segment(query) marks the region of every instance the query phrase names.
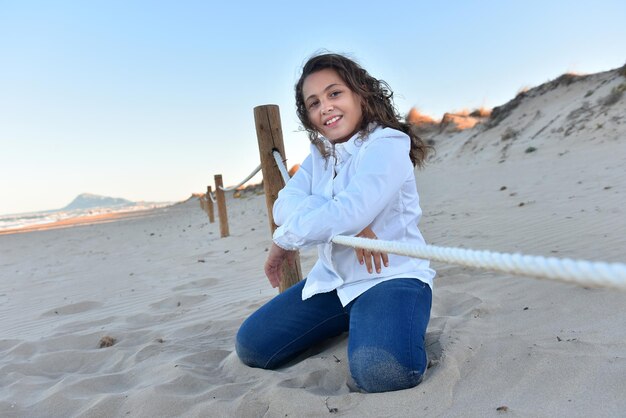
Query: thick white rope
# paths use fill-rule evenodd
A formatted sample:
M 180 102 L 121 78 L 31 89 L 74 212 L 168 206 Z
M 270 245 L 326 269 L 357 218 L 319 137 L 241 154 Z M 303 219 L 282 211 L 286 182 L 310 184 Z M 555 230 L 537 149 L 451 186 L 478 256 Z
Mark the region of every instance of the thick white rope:
M 592 262 L 584 260 L 562 259 L 557 258 L 492 252 L 484 250 L 480 251 L 460 248 L 442 247 L 427 245 L 415 245 L 390 241 L 376 240 L 338 235 L 333 238 L 332 242 L 341 245 L 414 257 L 424 258 L 467 266 L 494 270 L 503 272 L 557 280 L 585 285 L 606 286 L 626 290 L 626 264 L 620 263 Z
M 218 187 L 223 191 L 231 191 L 236 189 L 244 184 L 248 181 L 261 170 L 261 165 L 260 165 L 252 171 L 245 179 L 238 184 L 234 186 L 227 188 L 220 186 Z
M 282 160 L 282 158 L 279 152 L 275 150 L 274 152 L 273 150 L 273 155 L 281 174 L 283 178 L 285 184 L 289 181 L 290 177 L 287 169 Z
M 488 269 L 509 273 L 576 283 L 582 285 L 589 285 L 606 286 L 626 290 L 626 264 L 620 263 L 593 262 L 584 260 L 562 259 L 554 257 L 531 256 L 520 254 L 512 254 L 448 247 L 440 247 L 428 245 L 421 246 L 398 242 L 377 240 L 339 235 L 332 239 L 333 243 L 340 245 L 414 257 L 429 259 L 472 267 Z M 289 181 L 289 176 L 279 153 L 275 150 L 273 154 L 285 182 Z
M 210 194 L 209 192 L 209 196 L 211 200 L 213 203 L 217 203 L 214 193 L 215 192 L 211 192 Z
M 275 150 L 273 152 L 273 156 L 276 161 L 278 167 L 285 183 L 286 184 L 290 177 L 279 152 Z M 262 166 L 260 165 L 252 171 L 246 178 L 237 185 L 226 188 L 220 186 L 220 189 L 224 191 L 231 191 L 236 189 L 244 184 L 248 181 L 261 170 Z M 215 201 L 212 195 L 211 197 L 214 203 Z
M 290 177 L 279 152 L 275 150 L 273 153 L 274 159 L 275 159 L 281 174 L 285 183 L 286 184 Z M 234 186 L 227 188 L 220 186 L 218 187 L 223 191 L 231 191 L 236 189 L 244 184 L 257 174 L 261 170 L 262 166 L 260 165 L 252 171 L 245 179 L 238 184 Z M 215 197 L 211 196 L 212 201 L 215 202 Z

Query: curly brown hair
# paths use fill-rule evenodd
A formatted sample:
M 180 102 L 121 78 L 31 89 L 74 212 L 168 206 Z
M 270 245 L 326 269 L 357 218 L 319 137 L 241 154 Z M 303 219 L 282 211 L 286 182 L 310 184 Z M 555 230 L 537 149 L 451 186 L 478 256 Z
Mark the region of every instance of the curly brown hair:
M 303 67 L 301 76 L 295 86 L 296 110 L 299 119 L 311 142 L 317 146 L 324 156 L 328 157 L 328 152 L 322 144 L 318 133 L 309 119 L 302 91 L 305 79 L 311 74 L 326 69 L 335 70 L 341 79 L 345 82 L 349 89 L 361 97 L 363 117 L 358 131 L 364 139 L 370 132 L 373 122 L 381 126 L 395 129 L 404 132 L 410 137 L 411 145 L 409 156 L 414 166 L 423 166 L 430 147 L 413 131 L 408 123 L 403 122 L 393 103 L 393 92 L 385 81 L 374 78 L 356 62 L 340 54 L 324 53 L 310 58 Z

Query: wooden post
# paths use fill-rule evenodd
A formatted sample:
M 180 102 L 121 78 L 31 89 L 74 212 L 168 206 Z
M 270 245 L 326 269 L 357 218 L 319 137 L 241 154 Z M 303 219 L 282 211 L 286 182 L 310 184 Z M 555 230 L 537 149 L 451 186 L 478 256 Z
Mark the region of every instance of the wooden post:
M 229 236 L 229 229 L 227 215 L 224 191 L 222 189 L 223 185 L 222 178 L 222 174 L 214 175 L 215 185 L 215 191 L 218 210 L 218 214 L 220 223 L 220 234 L 222 238 Z
M 212 191 L 212 187 L 211 186 L 207 186 L 206 203 L 206 209 L 209 219 L 210 223 L 214 223 L 214 209 L 213 202 L 211 198 Z
M 199 200 L 200 202 L 200 206 L 203 211 L 205 210 L 205 204 L 204 197 L 200 196 Z
M 254 108 L 254 113 L 263 177 L 264 190 L 266 198 L 266 202 L 271 233 L 273 234 L 277 226 L 274 222 L 272 211 L 275 200 L 277 199 L 278 193 L 285 185 L 273 155 L 273 151 L 276 150 L 280 153 L 283 161 L 285 161 L 285 155 L 279 109 L 278 105 L 263 105 Z M 302 279 L 301 268 L 299 254 L 296 254 L 294 265 L 283 264 L 282 280 L 278 289 L 281 293 L 288 288 L 297 283 Z

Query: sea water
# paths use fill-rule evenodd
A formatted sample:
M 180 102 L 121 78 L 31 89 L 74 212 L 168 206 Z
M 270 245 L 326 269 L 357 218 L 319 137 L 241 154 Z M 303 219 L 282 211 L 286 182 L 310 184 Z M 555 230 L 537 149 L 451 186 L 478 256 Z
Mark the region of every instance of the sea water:
M 63 220 L 97 215 L 145 210 L 157 208 L 171 205 L 171 202 L 137 202 L 129 205 L 125 205 L 68 210 L 55 210 L 35 212 L 16 214 L 0 215 L 0 231 L 12 229 L 19 229 L 32 226 L 51 224 Z

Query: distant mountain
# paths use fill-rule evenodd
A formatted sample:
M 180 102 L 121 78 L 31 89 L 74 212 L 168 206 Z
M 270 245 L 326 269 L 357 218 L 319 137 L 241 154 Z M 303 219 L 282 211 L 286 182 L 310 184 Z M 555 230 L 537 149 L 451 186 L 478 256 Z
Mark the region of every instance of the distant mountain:
M 115 198 L 91 194 L 87 193 L 83 193 L 78 196 L 69 204 L 60 210 L 67 210 L 86 209 L 100 207 L 125 206 L 134 204 L 134 202 L 120 198 Z

